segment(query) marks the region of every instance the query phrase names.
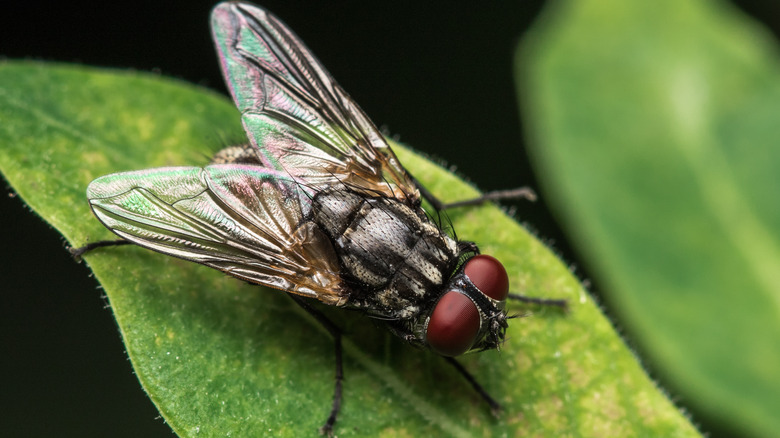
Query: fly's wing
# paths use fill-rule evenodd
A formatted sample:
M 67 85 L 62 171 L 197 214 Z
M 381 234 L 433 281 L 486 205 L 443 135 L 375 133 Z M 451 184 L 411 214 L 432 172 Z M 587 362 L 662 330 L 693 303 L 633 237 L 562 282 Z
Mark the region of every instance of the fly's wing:
M 250 141 L 257 149 L 263 166 L 287 172 L 315 190 L 341 183 L 368 194 L 378 194 L 414 203 L 419 202 L 420 194 L 413 182 L 375 126 L 334 80 L 298 37 L 273 15 L 255 5 L 227 2 L 216 6 L 212 12 L 212 32 L 228 87 L 242 115 L 243 124 Z
M 303 220 L 310 207 L 310 199 L 288 175 L 251 165 L 225 164 L 205 167 L 172 167 L 114 174 L 95 179 L 88 187 L 87 196 L 94 213 L 107 228 L 128 241 L 159 252 L 206 265 L 247 281 L 318 299 L 331 305 L 343 305 L 348 297 L 339 275 L 339 264 L 331 243 L 314 223 Z

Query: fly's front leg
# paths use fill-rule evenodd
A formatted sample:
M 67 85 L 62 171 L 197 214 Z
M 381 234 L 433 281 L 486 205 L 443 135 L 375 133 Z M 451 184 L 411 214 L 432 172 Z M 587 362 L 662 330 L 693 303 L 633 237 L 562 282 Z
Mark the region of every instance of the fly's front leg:
M 331 436 L 336 419 L 341 407 L 343 374 L 342 357 L 341 330 L 321 312 L 313 307 L 302 298 L 296 295 L 288 294 L 296 303 L 311 315 L 332 335 L 334 339 L 336 366 L 333 402 L 330 413 L 325 423 L 320 429 L 320 434 Z
M 444 203 L 422 185 L 417 179 L 412 176 L 412 179 L 424 199 L 430 203 L 437 211 L 441 211 L 458 207 L 479 205 L 489 201 L 511 200 L 524 199 L 531 201 L 535 201 L 537 197 L 534 191 L 527 187 L 522 187 L 514 189 L 493 191 L 485 193 L 475 198 L 449 203 Z
M 472 387 L 482 398 L 489 406 L 493 414 L 496 415 L 502 410 L 501 405 L 479 384 L 474 376 L 469 372 L 458 362 L 452 357 L 446 356 L 442 356 L 445 360 L 457 370 L 469 383 Z M 388 327 L 395 335 L 408 342 L 413 343 L 416 336 L 401 326 L 394 326 L 388 323 Z
M 487 192 L 476 198 L 449 203 L 444 203 L 428 190 L 413 176 L 411 176 L 421 195 L 428 202 L 438 211 L 459 207 L 479 205 L 486 202 L 490 201 L 524 199 L 531 201 L 535 201 L 537 197 L 534 191 L 527 187 L 522 187 L 514 189 Z M 568 310 L 567 300 L 561 299 L 549 299 L 529 297 L 522 295 L 509 293 L 508 298 L 523 302 L 541 305 L 558 307 L 566 311 Z
M 566 299 L 548 299 L 544 298 L 530 297 L 518 294 L 510 293 L 507 298 L 527 303 L 542 305 L 547 306 L 551 306 L 560 308 L 564 311 L 568 311 L 568 305 Z
M 132 242 L 122 239 L 116 240 L 108 240 L 93 242 L 78 248 L 68 247 L 67 249 L 76 260 L 80 260 L 82 256 L 86 253 L 98 248 L 113 246 L 120 246 L 125 245 L 132 244 Z
M 444 358 L 449 363 L 470 383 L 473 388 L 483 399 L 490 407 L 493 414 L 498 415 L 502 409 L 501 405 L 477 382 L 475 377 L 470 373 L 458 362 L 452 357 L 445 357 Z

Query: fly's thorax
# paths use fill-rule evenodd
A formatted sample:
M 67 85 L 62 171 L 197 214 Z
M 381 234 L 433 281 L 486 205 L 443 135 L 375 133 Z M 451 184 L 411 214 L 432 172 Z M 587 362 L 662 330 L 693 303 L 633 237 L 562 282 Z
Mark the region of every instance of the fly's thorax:
M 350 304 L 375 315 L 403 320 L 414 318 L 435 299 L 457 265 L 459 255 L 457 242 L 430 221 L 419 207 L 411 206 L 391 198 L 366 196 L 346 190 L 334 190 L 318 193 L 312 202 L 312 218 L 330 236 L 343 269 L 343 275 L 353 290 L 350 297 Z

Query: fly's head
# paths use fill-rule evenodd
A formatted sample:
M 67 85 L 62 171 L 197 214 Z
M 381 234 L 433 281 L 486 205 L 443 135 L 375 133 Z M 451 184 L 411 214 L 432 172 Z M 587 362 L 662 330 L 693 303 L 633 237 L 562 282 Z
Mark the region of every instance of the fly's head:
M 430 311 L 418 324 L 417 335 L 423 339 L 427 347 L 444 356 L 457 356 L 469 351 L 477 351 L 498 348 L 503 341 L 507 325 L 507 316 L 505 306 L 509 285 L 507 272 L 501 263 L 492 256 L 480 254 L 467 259 L 446 285 L 443 292 Z

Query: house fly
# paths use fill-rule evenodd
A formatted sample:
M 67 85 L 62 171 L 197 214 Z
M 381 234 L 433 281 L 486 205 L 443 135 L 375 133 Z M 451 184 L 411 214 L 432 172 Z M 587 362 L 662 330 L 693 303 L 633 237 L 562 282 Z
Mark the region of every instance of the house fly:
M 509 197 L 530 196 L 527 189 L 492 193 L 464 203 L 444 205 L 426 191 L 403 167 L 377 128 L 335 81 L 305 45 L 287 26 L 264 9 L 248 3 L 224 2 L 212 10 L 211 28 L 225 80 L 240 113 L 249 143 L 220 150 L 207 167 L 166 167 L 107 175 L 92 181 L 86 194 L 95 217 L 123 240 L 96 242 L 72 251 L 78 256 L 96 247 L 129 243 L 215 268 L 245 281 L 285 291 L 333 334 L 336 353 L 336 379 L 332 407 L 321 432 L 331 434 L 341 403 L 342 385 L 341 332 L 337 325 L 309 303 L 307 299 L 362 312 L 383 322 L 392 333 L 409 343 L 444 356 L 464 376 L 494 410 L 500 406 L 453 357 L 467 352 L 499 348 L 504 339 L 508 318 L 504 303 L 510 297 L 508 275 L 502 264 L 492 256 L 481 254 L 474 243 L 455 239 L 436 224 L 420 206 L 425 198 L 438 210 Z M 564 307 L 565 301 L 511 296 L 522 300 Z

